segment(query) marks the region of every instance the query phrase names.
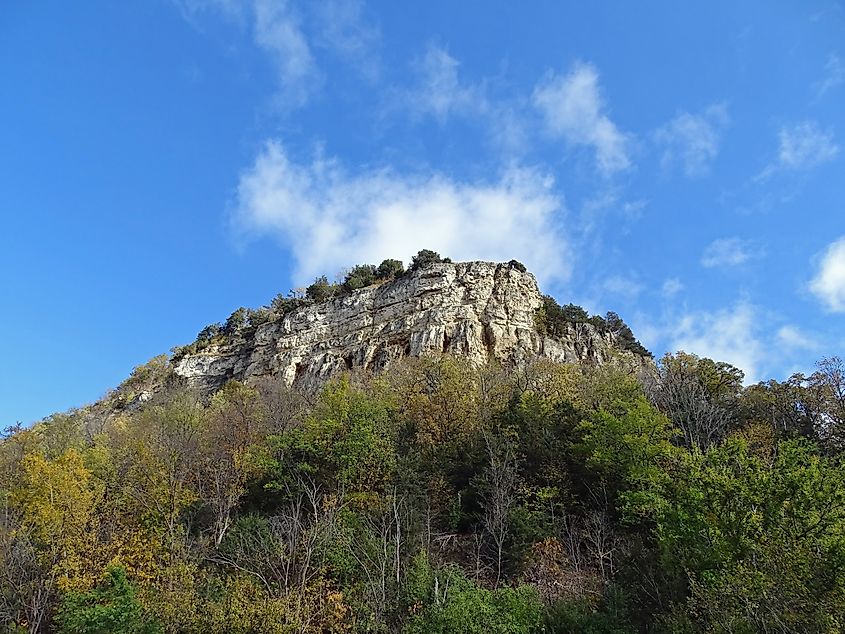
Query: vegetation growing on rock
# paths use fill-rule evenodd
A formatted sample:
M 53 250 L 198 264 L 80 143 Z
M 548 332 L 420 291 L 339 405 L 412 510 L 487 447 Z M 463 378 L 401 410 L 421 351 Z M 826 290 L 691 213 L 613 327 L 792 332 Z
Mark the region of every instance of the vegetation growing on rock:
M 566 337 L 571 326 L 579 324 L 589 324 L 602 334 L 611 334 L 620 348 L 641 356 L 648 357 L 654 356 L 635 338 L 632 331 L 617 313 L 609 312 L 603 317 L 598 315 L 590 316 L 582 307 L 570 303 L 562 306 L 552 297 L 545 295 L 543 299 L 543 305 L 538 311 L 536 317 L 536 324 L 539 331 L 554 337 Z

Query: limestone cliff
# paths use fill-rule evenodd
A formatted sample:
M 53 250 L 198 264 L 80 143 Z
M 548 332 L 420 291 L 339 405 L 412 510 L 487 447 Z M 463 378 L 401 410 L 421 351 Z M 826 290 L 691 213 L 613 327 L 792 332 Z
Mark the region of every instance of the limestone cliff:
M 341 372 L 358 368 L 381 370 L 398 358 L 436 353 L 453 353 L 481 363 L 494 359 L 506 364 L 519 364 L 540 356 L 563 362 L 587 361 L 603 363 L 617 347 L 613 333 L 600 334 L 590 323 L 572 323 L 565 334 L 554 339 L 538 332 L 534 318 L 543 301 L 534 276 L 517 265 L 476 262 L 434 264 L 391 281 L 374 285 L 322 303 L 310 304 L 194 353 L 175 357 L 173 371 L 190 385 L 211 391 L 231 379 L 248 380 L 267 375 L 281 376 L 285 382 L 307 387 L 316 385 Z M 641 359 L 628 352 L 622 352 L 636 361 Z

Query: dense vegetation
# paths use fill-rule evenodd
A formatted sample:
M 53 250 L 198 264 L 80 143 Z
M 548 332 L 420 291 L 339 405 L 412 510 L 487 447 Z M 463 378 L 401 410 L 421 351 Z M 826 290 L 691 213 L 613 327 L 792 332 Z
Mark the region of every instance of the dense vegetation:
M 132 392 L 169 384 L 142 405 L 115 413 L 96 408 L 54 416 L 32 427 L 8 430 L 0 448 L 0 625 L 10 632 L 595 632 L 839 632 L 845 625 L 845 368 L 838 358 L 821 361 L 817 373 L 742 388 L 742 372 L 726 364 L 681 353 L 661 359 L 653 375 L 634 377 L 619 363 L 596 367 L 537 362 L 519 370 L 471 366 L 456 357 L 409 359 L 379 376 L 349 374 L 314 394 L 300 393 L 270 379 L 248 386 L 232 382 L 206 400 L 167 380 L 168 364 L 161 359 L 137 370 L 120 390 Z
M 636 354 L 649 357 L 653 356 L 635 337 L 629 327 L 616 312 L 608 312 L 604 317 L 597 315 L 591 316 L 580 306 L 571 303 L 561 307 L 554 298 L 547 295 L 543 298 L 543 304 L 537 314 L 535 319 L 538 330 L 555 337 L 565 337 L 578 329 L 581 324 L 589 324 L 600 333 L 613 335 L 616 344 L 620 349 L 627 350 Z

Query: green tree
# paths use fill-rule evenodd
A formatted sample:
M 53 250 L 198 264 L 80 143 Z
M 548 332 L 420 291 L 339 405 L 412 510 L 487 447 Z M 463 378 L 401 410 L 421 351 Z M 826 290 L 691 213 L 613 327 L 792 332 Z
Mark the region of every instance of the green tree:
M 335 289 L 333 285 L 330 285 L 326 276 L 321 276 L 316 278 L 314 282 L 306 288 L 306 297 L 316 302 L 322 302 L 330 298 L 334 295 Z
M 667 495 L 658 507 L 656 527 L 664 569 L 688 580 L 690 599 L 679 605 L 669 621 L 693 631 L 744 632 L 841 631 L 845 623 L 845 471 L 839 463 L 818 455 L 812 446 L 802 441 L 784 441 L 778 444 L 775 460 L 751 452 L 747 441 L 736 436 L 706 454 L 693 456 L 687 469 L 678 472 L 664 486 Z
M 404 273 L 404 267 L 401 261 L 393 259 L 385 259 L 377 268 L 375 272 L 376 278 L 389 280 L 400 276 Z
M 372 285 L 376 280 L 376 267 L 372 265 L 357 265 L 350 270 L 346 275 L 342 287 L 343 291 L 348 293 Z
M 56 631 L 65 634 L 109 634 L 117 632 L 128 634 L 154 634 L 161 631 L 160 627 L 145 615 L 141 604 L 136 597 L 136 591 L 127 579 L 125 570 L 119 566 L 110 566 L 97 586 L 87 592 L 70 592 L 64 596 L 55 616 Z
M 433 264 L 444 262 L 446 261 L 437 252 L 427 249 L 421 249 L 416 255 L 412 257 L 411 265 L 409 267 L 409 271 L 414 271 L 425 268 Z
M 227 319 L 223 327 L 224 332 L 228 334 L 233 334 L 242 328 L 247 325 L 248 313 L 247 308 L 241 307 L 234 311 Z
M 543 609 L 539 598 L 533 588 L 523 585 L 515 588 L 503 587 L 492 591 L 475 584 L 457 566 L 450 566 L 439 570 L 432 568 L 423 552 L 415 558 L 409 574 L 408 593 L 410 619 L 404 630 L 407 634 L 446 634 L 454 632 L 462 632 L 466 634 L 527 634 L 542 631 Z
M 342 489 L 351 494 L 363 494 L 382 491 L 393 475 L 396 460 L 395 447 L 396 426 L 392 413 L 392 402 L 385 393 L 367 393 L 352 387 L 349 377 L 345 376 L 326 385 L 312 413 L 300 428 L 294 429 L 276 438 L 276 445 L 281 457 L 279 464 L 281 480 L 292 475 L 288 469 L 292 465 L 313 475 L 321 486 L 329 486 L 331 490 Z

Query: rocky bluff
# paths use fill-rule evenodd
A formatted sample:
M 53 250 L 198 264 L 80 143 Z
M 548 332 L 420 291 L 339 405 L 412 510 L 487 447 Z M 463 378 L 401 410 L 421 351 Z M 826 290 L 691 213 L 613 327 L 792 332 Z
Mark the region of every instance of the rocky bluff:
M 538 330 L 536 316 L 544 301 L 534 276 L 518 265 L 477 261 L 460 263 L 436 263 L 394 279 L 319 303 L 305 305 L 253 328 L 194 352 L 178 355 L 173 359 L 173 372 L 192 386 L 205 390 L 213 390 L 232 379 L 244 381 L 268 375 L 279 376 L 288 384 L 312 387 L 339 373 L 360 368 L 376 371 L 403 357 L 439 353 L 461 355 L 481 364 L 492 359 L 507 365 L 518 365 L 540 356 L 556 361 L 604 363 L 615 351 L 639 366 L 645 359 L 634 353 L 620 349 L 615 333 L 598 331 L 591 323 L 570 323 L 553 338 Z

